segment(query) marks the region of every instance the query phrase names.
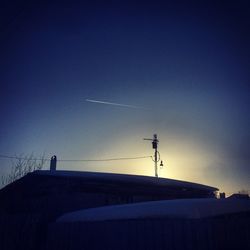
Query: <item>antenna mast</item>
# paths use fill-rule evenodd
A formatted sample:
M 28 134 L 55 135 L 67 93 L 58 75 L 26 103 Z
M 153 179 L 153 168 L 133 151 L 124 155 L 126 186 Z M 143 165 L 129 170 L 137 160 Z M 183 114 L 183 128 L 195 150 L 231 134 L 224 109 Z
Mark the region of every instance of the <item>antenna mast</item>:
M 158 165 L 157 165 L 160 160 L 160 156 L 158 150 L 157 151 L 158 147 L 159 140 L 157 138 L 157 134 L 154 134 L 153 137 L 153 139 L 145 138 L 143 139 L 146 140 L 152 141 L 152 148 L 155 150 L 154 155 L 154 160 L 153 160 L 155 164 L 154 163 L 155 171 L 155 177 L 158 177 Z M 160 165 L 163 166 L 162 160 Z

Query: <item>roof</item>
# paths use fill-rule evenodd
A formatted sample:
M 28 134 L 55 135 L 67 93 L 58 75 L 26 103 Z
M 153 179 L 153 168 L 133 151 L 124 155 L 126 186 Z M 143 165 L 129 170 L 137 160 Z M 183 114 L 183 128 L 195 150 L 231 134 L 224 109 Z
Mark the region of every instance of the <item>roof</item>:
M 75 178 L 87 180 L 92 180 L 106 182 L 111 182 L 128 183 L 142 185 L 146 185 L 162 187 L 184 188 L 191 189 L 196 189 L 213 192 L 218 190 L 218 188 L 213 187 L 196 183 L 165 178 L 159 178 L 148 176 L 134 175 L 122 174 L 106 173 L 94 172 L 66 171 L 56 170 L 58 171 L 43 170 L 39 170 L 32 173 L 34 175 L 51 176 L 58 177 L 71 178 Z
M 30 213 L 49 214 L 54 217 L 72 211 L 108 205 L 131 203 L 158 200 L 198 198 L 211 198 L 215 196 L 214 191 L 219 189 L 199 184 L 169 179 L 146 176 L 128 175 L 108 173 L 81 172 L 73 171 L 59 171 L 39 170 L 28 174 L 0 190 L 0 211 L 15 213 Z
M 65 214 L 56 220 L 59 222 L 65 222 L 88 221 L 120 220 L 130 219 L 151 218 L 161 218 L 165 217 L 172 218 L 188 218 L 195 219 L 230 214 L 244 212 L 250 212 L 250 200 L 214 199 L 187 199 L 169 200 L 148 202 L 136 203 L 132 204 L 108 206 L 77 211 Z

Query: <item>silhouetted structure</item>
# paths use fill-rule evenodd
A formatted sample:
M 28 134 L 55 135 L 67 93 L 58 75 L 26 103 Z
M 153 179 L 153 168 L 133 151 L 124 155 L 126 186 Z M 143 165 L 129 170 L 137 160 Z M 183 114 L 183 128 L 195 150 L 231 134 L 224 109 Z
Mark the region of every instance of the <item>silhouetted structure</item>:
M 124 226 L 131 222 L 126 220 L 122 222 L 119 220 L 115 222 L 117 226 L 101 222 L 82 222 L 74 224 L 70 222 L 65 223 L 57 223 L 56 220 L 63 215 L 77 210 L 94 209 L 98 207 L 108 207 L 113 205 L 126 204 L 131 210 L 131 206 L 143 202 L 148 202 L 148 204 L 154 204 L 151 202 L 178 199 L 188 200 L 204 198 L 205 199 L 210 198 L 215 199 L 215 195 L 218 189 L 216 188 L 194 183 L 154 177 L 116 174 L 84 172 L 64 171 L 36 171 L 29 174 L 0 190 L 0 246 L 1 250 L 23 249 L 28 250 L 34 249 L 38 250 L 47 249 L 63 249 L 70 244 L 69 250 L 83 249 L 100 249 L 101 243 L 109 245 L 107 249 L 111 250 L 122 249 L 114 245 L 121 240 L 112 242 L 106 234 L 115 234 L 114 230 L 122 231 L 127 235 L 124 243 L 125 249 L 140 249 L 137 243 L 138 248 L 128 246 L 133 239 L 132 228 L 129 226 Z M 139 242 L 147 235 L 149 229 L 143 231 L 144 225 L 148 228 L 147 223 L 156 223 L 151 219 L 147 217 L 137 222 L 133 221 L 135 227 L 141 230 L 137 231 Z M 99 240 L 100 244 L 91 244 L 89 240 L 93 241 L 96 236 L 101 237 L 99 231 L 104 225 L 112 231 L 102 233 L 107 236 L 108 242 Z M 172 218 L 169 222 L 165 222 L 164 227 L 169 228 L 170 231 L 175 228 L 169 225 L 176 225 L 176 219 Z M 196 227 L 191 220 L 187 223 L 183 222 L 188 228 L 184 227 L 179 230 L 188 230 L 189 227 Z M 160 214 L 159 215 L 157 205 L 154 216 L 158 217 L 160 221 L 163 221 Z M 179 236 L 172 231 L 172 236 L 167 236 L 167 239 Z M 154 234 L 159 232 L 158 226 L 149 228 L 154 228 Z M 60 242 L 66 245 L 60 247 Z M 245 227 L 245 223 L 238 225 Z M 164 249 L 155 247 L 151 249 Z M 171 239 L 177 242 L 179 239 Z M 163 239 L 161 244 L 165 244 Z M 203 223 L 200 227 L 204 228 Z M 151 241 L 147 244 L 153 244 Z M 199 250 L 203 249 L 201 246 Z
M 158 145 L 159 141 L 157 137 L 157 134 L 155 134 L 154 133 L 153 138 L 154 139 L 144 138 L 144 140 L 148 140 L 152 142 L 152 147 L 154 150 L 154 161 L 153 159 L 154 163 L 155 173 L 155 177 L 158 177 L 158 162 L 160 159 L 160 155 L 158 149 Z M 161 161 L 160 166 L 163 167 L 163 161 Z
M 55 155 L 51 157 L 50 165 L 50 169 L 51 171 L 55 171 L 56 169 L 57 159 L 56 155 Z

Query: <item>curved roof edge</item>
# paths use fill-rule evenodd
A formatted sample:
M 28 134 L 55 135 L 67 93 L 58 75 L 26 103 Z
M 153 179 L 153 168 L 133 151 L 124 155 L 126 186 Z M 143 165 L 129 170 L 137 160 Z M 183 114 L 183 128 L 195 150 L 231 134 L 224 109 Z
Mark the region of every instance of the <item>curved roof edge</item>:
M 236 213 L 245 212 L 250 212 L 250 200 L 214 199 L 208 198 L 210 199 L 183 199 L 173 200 L 155 201 L 121 205 L 116 205 L 96 208 L 81 210 L 65 214 L 57 219 L 57 222 L 68 222 L 91 221 L 123 220 L 130 219 L 155 218 L 177 218 L 196 219 L 216 216 Z
M 214 192 L 220 190 L 217 188 L 197 183 L 195 183 L 179 180 L 164 178 L 159 177 L 159 178 L 154 177 L 150 176 L 135 175 L 123 174 L 112 173 L 94 172 L 71 171 L 61 170 L 52 171 L 48 170 L 38 170 L 29 174 L 33 175 L 43 175 L 59 177 L 65 177 L 85 179 L 91 180 L 95 180 L 112 181 L 124 183 L 132 183 L 144 185 L 149 185 L 158 186 L 165 187 L 163 186 L 179 187 L 184 188 L 199 189 Z

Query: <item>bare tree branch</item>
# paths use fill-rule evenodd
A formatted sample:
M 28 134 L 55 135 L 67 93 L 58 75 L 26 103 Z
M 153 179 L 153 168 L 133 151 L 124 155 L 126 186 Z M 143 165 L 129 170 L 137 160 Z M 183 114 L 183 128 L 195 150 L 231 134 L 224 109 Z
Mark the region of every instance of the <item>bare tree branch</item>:
M 15 181 L 16 180 L 22 177 L 28 173 L 36 170 L 40 170 L 43 168 L 46 161 L 45 156 L 45 154 L 42 154 L 39 158 L 39 160 L 35 158 L 33 152 L 29 155 L 24 156 L 22 155 L 16 156 L 16 159 L 12 159 L 11 162 L 11 168 L 10 173 L 4 176 L 1 176 L 1 186 L 4 186 Z

